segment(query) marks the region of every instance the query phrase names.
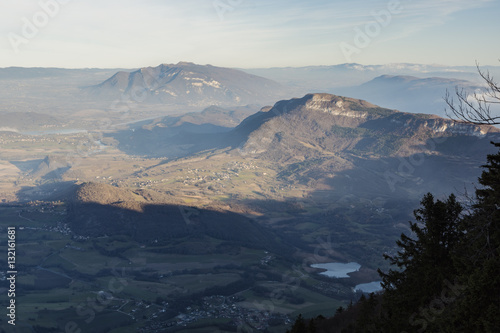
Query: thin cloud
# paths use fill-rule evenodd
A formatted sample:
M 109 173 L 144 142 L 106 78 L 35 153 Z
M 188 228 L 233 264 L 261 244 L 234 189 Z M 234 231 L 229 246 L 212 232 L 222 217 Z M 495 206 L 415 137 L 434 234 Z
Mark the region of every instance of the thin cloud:
M 238 2 L 221 1 L 234 7 L 221 14 L 211 0 L 170 1 L 160 0 L 100 0 L 70 1 L 29 44 L 23 45 L 20 54 L 14 54 L 7 38 L 9 32 L 21 33 L 22 17 L 30 18 L 39 9 L 38 0 L 28 1 L 5 0 L 0 3 L 0 66 L 23 65 L 93 66 L 134 67 L 150 61 L 159 62 L 198 59 L 203 63 L 215 63 L 244 67 L 261 67 L 271 63 L 275 65 L 281 61 L 284 66 L 304 63 L 309 54 L 311 64 L 331 64 L 334 58 L 334 50 L 341 41 L 352 41 L 355 27 L 362 27 L 374 19 L 371 13 L 387 8 L 388 0 L 367 1 L 316 0 L 307 2 L 300 0 L 281 1 L 246 0 Z M 479 9 L 492 5 L 492 0 L 469 1 L 457 0 L 432 1 L 428 0 L 417 1 L 401 0 L 402 13 L 395 15 L 391 23 L 372 44 L 396 43 L 449 23 L 455 14 L 473 9 Z
M 373 42 L 379 44 L 402 39 L 409 38 L 425 30 L 441 26 L 447 23 L 457 13 L 488 6 L 494 1 L 492 0 L 464 1 L 465 0 L 443 0 L 439 1 L 431 0 L 416 1 L 400 1 L 401 5 L 401 12 L 393 16 L 391 25 Z M 357 22 L 351 22 L 349 29 L 359 28 L 374 20 L 373 16 L 365 16 L 360 12 Z M 366 20 L 360 22 L 363 17 Z

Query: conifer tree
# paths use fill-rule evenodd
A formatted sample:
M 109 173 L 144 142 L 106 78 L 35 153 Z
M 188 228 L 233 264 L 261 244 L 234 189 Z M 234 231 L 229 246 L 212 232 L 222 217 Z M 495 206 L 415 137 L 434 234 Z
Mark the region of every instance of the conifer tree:
M 457 301 L 446 314 L 436 324 L 439 330 L 446 332 L 500 332 L 500 151 L 496 154 L 488 155 L 484 171 L 479 179 L 482 188 L 476 190 L 476 202 L 473 207 L 472 213 L 464 219 L 462 225 L 462 236 L 460 244 L 460 251 L 454 259 L 459 272 L 459 281 L 464 290 L 457 297 Z M 500 143 L 494 145 L 500 148 Z
M 383 280 L 382 285 L 384 289 L 383 306 L 383 317 L 384 331 L 394 332 L 412 328 L 412 314 L 428 304 L 434 297 L 440 293 L 447 282 L 456 275 L 455 267 L 452 260 L 455 249 L 459 239 L 459 233 L 458 228 L 462 207 L 457 201 L 455 195 L 450 195 L 446 201 L 435 200 L 432 194 L 427 193 L 421 201 L 421 208 L 414 212 L 417 223 L 410 222 L 411 235 L 409 236 L 403 233 L 397 243 L 401 250 L 393 257 L 384 255 L 398 270 L 392 269 L 387 273 L 379 272 Z

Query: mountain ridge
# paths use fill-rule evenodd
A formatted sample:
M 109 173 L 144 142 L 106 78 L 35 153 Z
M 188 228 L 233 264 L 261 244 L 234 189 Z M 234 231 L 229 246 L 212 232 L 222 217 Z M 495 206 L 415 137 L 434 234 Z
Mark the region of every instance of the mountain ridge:
M 316 134 L 331 137 L 329 133 L 333 126 L 344 128 L 362 128 L 367 131 L 369 130 L 394 134 L 414 136 L 425 130 L 431 131 L 427 135 L 471 135 L 479 137 L 483 137 L 490 133 L 499 133 L 500 130 L 490 126 L 482 126 L 456 122 L 433 115 L 406 113 L 380 107 L 362 100 L 328 94 L 309 94 L 301 98 L 277 102 L 268 112 L 260 112 L 246 119 L 230 133 L 235 137 L 243 139 L 248 138 L 246 142 L 238 144 L 244 151 L 256 153 L 267 151 L 274 148 L 270 145 L 277 133 L 287 131 L 291 140 L 295 136 L 308 137 L 313 140 L 317 141 L 308 133 L 309 129 L 316 130 Z M 302 128 L 300 121 L 309 123 L 307 128 Z M 286 124 L 293 121 L 293 128 Z M 260 145 L 259 149 L 250 148 Z
M 418 151 L 413 145 L 423 144 L 432 137 L 465 135 L 480 138 L 498 134 L 500 130 L 494 127 L 475 125 L 457 122 L 434 115 L 409 113 L 381 107 L 364 100 L 322 93 L 304 95 L 300 98 L 279 101 L 272 106 L 265 107 L 244 119 L 240 124 L 232 129 L 215 126 L 209 123 L 206 116 L 173 118 L 145 125 L 141 128 L 122 132 L 115 135 L 124 150 L 128 146 L 137 148 L 126 150 L 136 155 L 148 143 L 155 142 L 155 151 L 148 150 L 158 157 L 168 151 L 165 157 L 185 157 L 198 152 L 230 147 L 236 153 L 250 154 L 254 156 L 264 153 L 278 152 L 282 147 L 289 157 L 294 157 L 293 150 L 302 151 L 306 155 L 300 155 L 299 159 L 317 155 L 339 153 L 349 148 L 363 154 L 380 154 L 387 156 L 397 153 L 402 154 Z M 177 119 L 184 119 L 181 124 L 176 123 Z M 290 143 L 293 147 L 286 148 Z

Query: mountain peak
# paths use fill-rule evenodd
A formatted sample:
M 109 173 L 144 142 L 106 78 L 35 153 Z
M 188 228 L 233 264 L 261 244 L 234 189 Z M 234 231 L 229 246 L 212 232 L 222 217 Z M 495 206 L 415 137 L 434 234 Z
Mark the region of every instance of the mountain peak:
M 183 61 L 180 61 L 175 65 L 178 66 L 192 66 L 196 64 L 192 62 Z
M 328 113 L 332 115 L 340 115 L 349 116 L 357 118 L 362 117 L 367 117 L 378 114 L 383 110 L 384 115 L 395 112 L 396 111 L 381 108 L 366 101 L 352 98 L 325 93 L 315 93 L 313 94 L 308 94 L 301 98 L 296 98 L 289 100 L 281 101 L 275 104 L 273 108 L 268 111 L 277 115 L 288 113 L 293 110 L 309 112 L 318 111 L 324 113 Z
M 274 81 L 246 73 L 238 70 L 207 65 L 199 65 L 189 62 L 182 61 L 176 64 L 162 64 L 156 67 L 145 67 L 133 72 L 119 72 L 101 84 L 87 88 L 95 97 L 112 98 L 122 98 L 123 94 L 134 96 L 140 91 L 141 102 L 158 104 L 185 105 L 200 107 L 206 107 L 212 105 L 227 106 L 256 104 L 264 104 L 282 97 L 286 94 L 287 88 Z

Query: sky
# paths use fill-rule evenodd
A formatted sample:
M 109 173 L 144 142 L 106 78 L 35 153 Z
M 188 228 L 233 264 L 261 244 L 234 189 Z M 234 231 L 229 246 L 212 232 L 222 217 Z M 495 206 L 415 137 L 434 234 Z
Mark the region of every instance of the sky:
M 448 65 L 475 65 L 476 60 L 482 65 L 499 65 L 500 51 L 500 0 L 354 0 L 348 1 L 328 0 L 183 0 L 1 0 L 0 5 L 0 66 L 83 68 L 133 68 L 185 61 L 226 67 L 255 68 L 325 65 L 332 65 L 353 62 L 363 64 L 414 63 Z

